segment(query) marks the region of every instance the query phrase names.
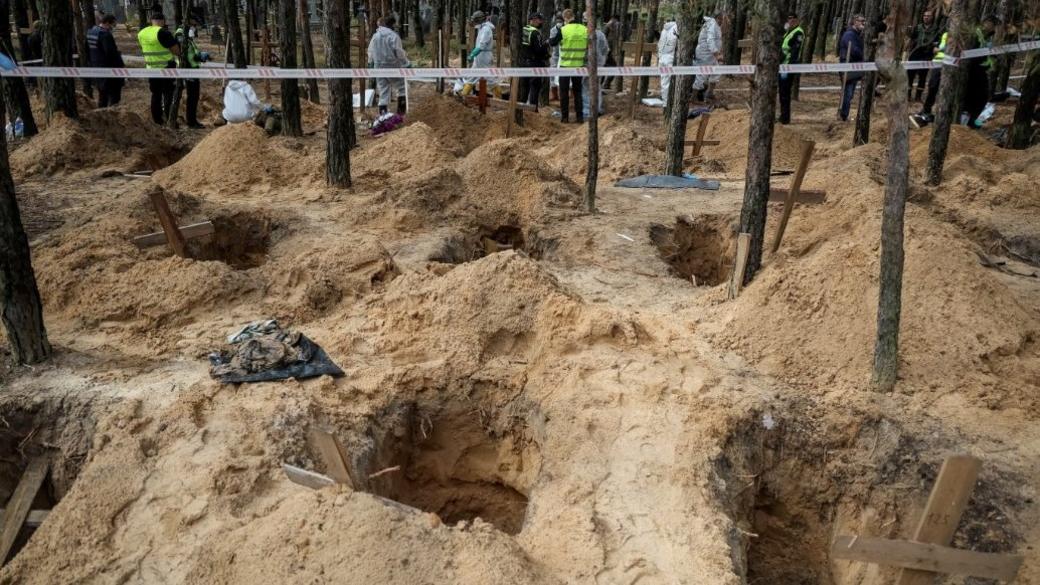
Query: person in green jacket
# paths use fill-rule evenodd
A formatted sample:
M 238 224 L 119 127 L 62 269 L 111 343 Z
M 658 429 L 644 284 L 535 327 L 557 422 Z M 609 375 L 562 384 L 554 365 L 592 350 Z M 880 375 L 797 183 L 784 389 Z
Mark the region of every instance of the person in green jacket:
M 202 63 L 208 60 L 208 53 L 199 50 L 195 42 L 194 32 L 199 24 L 196 18 L 192 17 L 189 20 L 190 27 L 187 32 L 182 25 L 176 30 L 175 37 L 182 49 L 182 63 L 184 67 L 191 69 L 201 68 Z M 187 95 L 186 112 L 187 124 L 189 128 L 200 129 L 205 127 L 197 120 L 198 105 L 200 97 L 200 79 L 189 79 L 184 81 Z

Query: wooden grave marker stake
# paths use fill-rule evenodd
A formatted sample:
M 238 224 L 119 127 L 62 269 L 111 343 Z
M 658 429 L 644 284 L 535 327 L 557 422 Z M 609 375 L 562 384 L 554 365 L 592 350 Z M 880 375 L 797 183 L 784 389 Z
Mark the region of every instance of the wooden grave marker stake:
M 743 282 L 748 260 L 751 234 L 747 233 L 738 233 L 735 265 L 732 275 L 728 293 L 729 299 L 734 299 L 739 295 Z
M 802 183 L 807 172 L 815 146 L 815 141 L 803 140 L 801 143 L 801 155 L 799 165 L 794 176 L 791 187 L 786 194 L 783 213 L 772 246 L 772 252 L 776 253 L 779 248 L 796 200 L 800 192 Z
M 962 515 L 966 508 L 981 466 L 981 461 L 969 455 L 954 455 L 945 459 L 911 541 L 842 535 L 837 538 L 831 547 L 831 558 L 902 567 L 896 585 L 928 585 L 934 582 L 938 574 L 957 574 L 1011 582 L 1015 577 L 1024 559 L 1021 555 L 982 553 L 949 547 Z
M 522 122 L 522 110 L 517 110 L 517 99 L 519 91 L 519 78 L 514 77 L 510 81 L 510 95 L 507 116 L 506 137 L 511 137 L 512 135 L 514 124 Z
M 0 567 L 9 554 L 22 527 L 30 515 L 31 506 L 49 471 L 49 460 L 43 457 L 39 457 L 30 461 L 7 505 L 4 512 L 3 523 L 0 527 Z
M 344 447 L 332 433 L 322 429 L 313 429 L 312 437 L 326 466 L 327 474 L 337 483 L 343 484 L 353 489 L 354 485 L 351 477 Z

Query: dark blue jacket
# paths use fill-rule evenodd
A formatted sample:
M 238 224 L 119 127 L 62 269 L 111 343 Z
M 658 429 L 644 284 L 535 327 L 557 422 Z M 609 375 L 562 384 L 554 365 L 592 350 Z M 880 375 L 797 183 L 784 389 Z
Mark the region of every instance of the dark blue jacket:
M 864 43 L 862 35 L 854 29 L 850 27 L 842 36 L 839 43 L 839 58 L 840 62 L 844 62 L 855 63 L 864 61 Z

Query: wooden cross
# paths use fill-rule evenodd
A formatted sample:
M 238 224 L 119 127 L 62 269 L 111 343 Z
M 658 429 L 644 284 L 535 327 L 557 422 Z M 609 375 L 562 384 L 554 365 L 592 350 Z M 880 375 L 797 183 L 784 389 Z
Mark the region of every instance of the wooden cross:
M 133 239 L 133 243 L 142 248 L 166 243 L 177 256 L 187 257 L 186 240 L 213 234 L 215 230 L 214 225 L 210 221 L 178 227 L 176 220 L 169 207 L 168 202 L 162 189 L 157 188 L 148 194 L 162 227 L 162 231 L 139 236 Z
M 705 113 L 700 115 L 700 121 L 697 132 L 696 140 L 692 141 L 684 141 L 684 146 L 693 146 L 692 155 L 695 157 L 700 155 L 701 151 L 704 146 L 716 146 L 721 143 L 717 140 L 706 140 L 704 139 L 710 118 L 710 113 Z
M 39 511 L 31 511 L 31 506 L 49 471 L 49 461 L 43 456 L 30 461 L 7 505 L 3 515 L 3 521 L 0 525 L 0 567 L 8 556 L 23 525 L 35 514 L 39 517 Z
M 815 146 L 815 141 L 803 140 L 801 144 L 801 153 L 799 165 L 797 169 L 790 189 L 786 191 L 784 199 L 784 209 L 772 246 L 772 252 L 776 253 L 779 248 L 796 200 L 799 196 L 804 178 L 807 172 Z M 773 189 L 771 189 L 770 193 L 772 198 Z
M 519 78 L 513 77 L 510 82 L 510 94 L 508 106 L 506 133 L 507 138 L 512 136 L 514 124 L 522 125 L 523 121 L 523 110 L 517 110 L 517 104 L 519 89 Z
M 738 296 L 742 288 L 748 260 L 751 235 L 748 233 L 738 233 L 735 265 L 728 290 L 728 297 L 733 300 Z
M 949 547 L 962 515 L 966 508 L 981 466 L 981 461 L 969 455 L 954 455 L 944 461 L 912 540 L 894 540 L 857 536 L 839 536 L 831 547 L 831 558 L 901 567 L 896 585 L 927 585 L 933 583 L 937 573 L 955 574 L 1007 581 L 1014 580 L 1024 559 L 1019 555 L 984 553 L 957 549 Z

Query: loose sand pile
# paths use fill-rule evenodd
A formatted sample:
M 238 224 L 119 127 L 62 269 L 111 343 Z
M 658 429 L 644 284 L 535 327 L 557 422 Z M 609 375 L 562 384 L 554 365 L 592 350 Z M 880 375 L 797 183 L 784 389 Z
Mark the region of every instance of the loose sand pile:
M 165 188 L 199 195 L 208 194 L 236 197 L 245 197 L 271 193 L 295 192 L 318 185 L 323 179 L 322 170 L 324 154 L 310 148 L 300 141 L 284 137 L 268 137 L 263 129 L 251 123 L 225 125 L 215 130 L 204 139 L 184 158 L 154 175 L 153 179 Z
M 11 153 L 10 160 L 12 171 L 16 178 L 22 179 L 32 176 L 84 170 L 93 173 L 110 168 L 125 172 L 158 169 L 177 161 L 188 149 L 172 131 L 154 125 L 135 112 L 124 107 L 82 112 L 79 120 L 71 120 L 58 113 L 48 126 L 24 145 Z
M 543 158 L 531 153 L 526 139 L 505 139 L 487 143 L 479 147 L 458 163 L 456 171 L 462 178 L 466 191 L 467 205 L 477 208 L 474 212 L 488 221 L 503 223 L 528 222 L 543 215 L 549 207 L 574 208 L 580 200 L 580 190 L 573 178 L 553 169 Z
M 422 122 L 430 128 L 437 137 L 440 145 L 457 156 L 464 156 L 477 147 L 485 142 L 485 138 L 495 114 L 483 115 L 474 107 L 467 107 L 453 98 L 430 94 L 427 98 L 417 102 L 410 110 L 406 117 L 410 121 Z
M 748 151 L 749 118 L 747 110 L 717 110 L 712 112 L 705 140 L 719 140 L 719 146 L 706 146 L 702 152 L 706 174 L 717 175 L 741 179 L 745 176 Z M 797 127 L 778 125 L 774 129 L 772 166 L 774 170 L 794 170 L 797 166 L 800 154 L 800 142 L 804 134 Z M 693 135 L 699 122 L 693 119 L 690 123 L 689 133 Z
M 599 150 L 599 180 L 610 183 L 619 179 L 646 174 L 660 174 L 664 168 L 665 152 L 650 138 L 637 132 L 627 122 L 615 117 L 604 117 L 599 122 L 600 143 Z M 546 146 L 539 150 L 542 157 L 575 181 L 582 182 L 587 172 L 588 148 L 588 126 L 581 126 L 549 137 Z
M 836 387 L 867 387 L 876 327 L 878 263 L 882 187 L 869 179 L 871 159 L 880 156 L 880 146 L 868 146 L 861 157 L 856 150 L 824 162 L 815 172 L 818 183 L 826 187 L 831 203 L 818 207 L 800 206 L 789 226 L 782 249 L 735 302 L 725 308 L 726 322 L 715 343 L 736 350 L 795 384 L 821 380 Z M 1005 364 L 1028 351 L 1040 333 L 1040 314 L 979 261 L 980 248 L 952 226 L 937 220 L 928 209 L 911 204 L 907 214 L 906 259 L 900 351 L 903 363 L 900 372 L 904 385 L 961 392 L 984 405 L 998 399 L 1005 405 L 1038 405 L 1037 396 L 1021 387 L 1030 374 L 1008 375 Z M 847 177 L 862 177 L 857 183 Z
M 360 180 L 368 178 L 397 181 L 449 166 L 456 160 L 451 151 L 441 146 L 436 133 L 424 122 L 416 122 L 405 126 L 381 137 L 366 141 L 362 147 L 352 152 L 352 175 Z

